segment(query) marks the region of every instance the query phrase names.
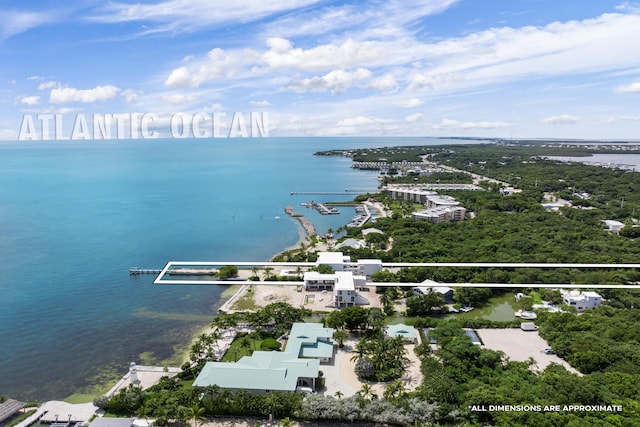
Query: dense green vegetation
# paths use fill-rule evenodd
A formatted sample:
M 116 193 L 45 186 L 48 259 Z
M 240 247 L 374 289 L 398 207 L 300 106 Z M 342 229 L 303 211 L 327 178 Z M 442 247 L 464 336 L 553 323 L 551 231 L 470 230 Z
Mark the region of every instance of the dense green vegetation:
M 384 310 L 350 307 L 325 316 L 325 325 L 336 329 L 335 341 L 345 341 L 348 329 L 363 336 L 352 352 L 360 377 L 376 380 L 389 380 L 383 396 L 376 396 L 366 386 L 352 397 L 273 393 L 261 395 L 210 388 L 196 391 L 189 383 L 211 351 L 211 337 L 203 336 L 192 347 L 192 362 L 181 378 L 168 380 L 145 392 L 128 389 L 108 401 L 96 402 L 112 413 L 156 417 L 162 422 L 223 414 L 292 417 L 308 420 L 325 420 L 410 425 L 605 426 L 638 425 L 640 415 L 640 331 L 640 293 L 634 290 L 601 290 L 607 304 L 580 315 L 573 313 L 539 313 L 539 333 L 559 355 L 584 375 L 577 375 L 554 363 L 540 372 L 531 362 L 513 362 L 500 353 L 475 346 L 461 328 L 516 328 L 520 323 L 482 320 L 446 321 L 439 317 L 440 294 L 407 298 L 408 324 L 429 328 L 439 347 L 434 351 L 427 345 L 417 346 L 416 353 L 422 362 L 423 383 L 413 392 L 407 392 L 399 379 L 407 359 L 396 342 L 381 335 L 386 315 L 394 314 L 393 303 L 406 289 L 387 288 L 381 296 Z M 464 222 L 437 224 L 413 220 L 409 214 L 416 206 L 389 201 L 384 193 L 372 196 L 391 205 L 395 216 L 376 220 L 375 227 L 383 231 L 385 239 L 375 235 L 364 249 L 342 249 L 355 258 L 378 258 L 388 262 L 438 262 L 636 263 L 640 256 L 640 228 L 636 228 L 640 207 L 640 180 L 637 173 L 545 160 L 548 155 L 588 155 L 598 149 L 545 147 L 540 144 L 500 146 L 483 144 L 440 147 L 407 147 L 352 151 L 346 154 L 363 161 L 417 161 L 427 153 L 431 160 L 503 181 L 524 191 L 510 196 L 501 195 L 498 184 L 481 183 L 486 191 L 448 191 L 473 214 Z M 429 279 L 447 283 L 466 282 L 478 283 L 531 284 L 530 297 L 520 301 L 525 308 L 542 299 L 559 301 L 558 292 L 534 288 L 539 283 L 623 284 L 640 282 L 640 272 L 632 269 L 545 269 L 413 268 L 375 274 L 376 281 L 417 282 Z M 222 328 L 243 324 L 273 331 L 273 338 L 310 314 L 278 302 L 252 313 L 217 316 L 213 325 Z M 454 297 L 457 304 L 478 305 L 503 289 L 456 288 Z M 622 405 L 623 411 L 555 411 L 547 405 Z M 574 205 L 555 212 L 544 209 L 545 193 L 570 201 Z M 282 254 L 278 260 L 315 261 L 315 253 L 296 249 Z M 603 229 L 603 219 L 617 219 L 627 225 L 618 236 Z M 514 411 L 474 410 L 492 405 L 526 406 L 529 410 Z M 256 341 L 240 337 L 234 345 L 248 352 L 257 349 Z M 433 175 L 424 182 L 453 182 L 466 177 Z M 360 238 L 360 229 L 342 229 L 348 237 Z
M 638 375 L 620 372 L 598 373 L 582 376 L 570 373 L 563 366 L 552 364 L 540 373 L 531 368 L 532 362 L 507 361 L 502 353 L 478 347 L 472 344 L 470 339 L 455 322 L 446 322 L 431 332 L 438 341 L 439 349 L 432 355 L 428 355 L 423 359 L 422 370 L 424 377 L 423 383 L 416 395 L 428 402 L 439 402 L 441 410 L 449 411 L 457 407 L 463 418 L 476 423 L 488 423 L 492 425 L 529 426 L 634 425 L 640 416 Z M 558 405 L 580 405 L 622 405 L 623 412 L 609 411 L 563 411 L 545 410 L 545 406 Z M 530 410 L 490 411 L 490 405 L 528 406 Z M 469 411 L 474 406 L 485 410 Z

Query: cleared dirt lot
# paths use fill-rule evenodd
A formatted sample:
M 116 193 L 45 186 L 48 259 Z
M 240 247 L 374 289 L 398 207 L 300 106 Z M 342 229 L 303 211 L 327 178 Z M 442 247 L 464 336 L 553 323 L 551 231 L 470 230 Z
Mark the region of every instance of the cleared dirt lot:
M 511 360 L 516 361 L 527 361 L 530 357 L 535 360 L 537 369 L 542 370 L 547 366 L 552 363 L 560 364 L 570 371 L 579 374 L 581 374 L 558 356 L 543 353 L 543 349 L 550 347 L 544 339 L 540 337 L 537 331 L 523 331 L 519 329 L 477 329 L 476 331 L 481 339 L 485 348 L 501 351 Z

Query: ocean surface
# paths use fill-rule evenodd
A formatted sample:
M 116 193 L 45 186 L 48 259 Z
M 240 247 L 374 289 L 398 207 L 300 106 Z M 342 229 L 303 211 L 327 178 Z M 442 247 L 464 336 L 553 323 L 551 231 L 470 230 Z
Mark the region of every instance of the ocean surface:
M 284 206 L 291 204 L 314 223 L 319 234 L 348 223 L 355 210 L 341 207 L 341 215 L 321 216 L 313 210 L 297 206 L 303 201 L 351 201 L 352 195 L 313 196 L 291 195 L 292 191 L 338 191 L 377 188 L 376 173 L 351 170 L 349 158 L 313 156 L 314 151 L 331 149 L 457 143 L 440 139 L 408 138 L 260 138 L 256 139 L 119 141 L 0 143 L 0 394 L 19 399 L 58 400 L 124 375 L 130 362 L 178 366 L 183 362 L 175 356 L 188 345 L 193 334 L 215 316 L 224 286 L 152 286 L 153 276 L 129 277 L 129 267 L 161 268 L 168 260 L 265 260 L 299 241 L 300 225 L 284 213 Z

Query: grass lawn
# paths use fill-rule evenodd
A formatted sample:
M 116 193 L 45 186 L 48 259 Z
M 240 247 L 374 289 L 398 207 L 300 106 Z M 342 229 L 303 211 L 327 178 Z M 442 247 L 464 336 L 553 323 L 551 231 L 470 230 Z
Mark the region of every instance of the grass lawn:
M 542 304 L 543 302 L 540 293 L 537 291 L 533 291 L 528 295 L 531 296 L 533 299 L 533 304 Z
M 268 336 L 255 334 L 250 334 L 246 335 L 238 334 L 221 360 L 223 362 L 235 362 L 245 355 L 249 356 L 256 350 L 260 350 L 263 341 L 268 338 Z M 245 339 L 251 345 L 248 347 L 242 345 L 242 344 Z
M 250 286 L 245 293 L 245 294 L 235 301 L 231 308 L 234 310 L 252 310 L 257 307 L 254 301 L 254 287 Z

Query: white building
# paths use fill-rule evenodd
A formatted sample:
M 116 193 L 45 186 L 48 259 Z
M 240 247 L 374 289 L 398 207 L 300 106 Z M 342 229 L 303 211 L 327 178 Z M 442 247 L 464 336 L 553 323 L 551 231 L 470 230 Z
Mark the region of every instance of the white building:
M 361 276 L 355 276 L 350 272 L 336 272 L 335 277 L 334 298 L 335 306 L 338 308 L 354 306 L 356 302 L 356 281 L 360 282 L 365 280 L 365 278 Z M 364 283 L 360 284 L 364 286 Z
M 456 206 L 440 206 L 438 207 L 430 208 L 413 213 L 413 219 L 427 220 L 433 223 L 440 223 L 454 221 L 461 221 L 465 219 L 466 210 L 464 207 Z
M 583 312 L 588 309 L 598 307 L 602 302 L 602 297 L 598 293 L 591 291 L 586 291 L 582 292 L 577 290 L 566 291 L 568 290 L 562 290 L 561 292 L 564 303 L 571 306 L 576 308 L 579 313 Z
M 328 265 L 335 271 L 340 271 L 344 270 L 344 265 L 350 263 L 351 261 L 349 256 L 345 256 L 340 252 L 319 252 L 318 257 L 316 263 L 318 266 L 323 265 Z
M 625 225 L 625 224 L 619 221 L 613 220 L 606 220 L 602 221 L 604 222 L 608 231 L 614 233 L 619 233 L 619 232 Z
M 324 265 L 328 265 L 332 268 L 334 272 L 341 271 L 348 271 L 357 275 L 370 276 L 374 273 L 382 269 L 382 261 L 375 259 L 361 259 L 355 262 L 352 262 L 349 256 L 342 255 L 342 252 L 319 252 L 316 264 L 317 266 Z
M 430 191 L 417 188 L 404 188 L 392 187 L 387 189 L 387 193 L 389 197 L 395 200 L 400 200 L 413 202 L 417 203 L 426 204 L 428 196 L 437 196 L 437 193 L 433 191 Z
M 316 271 L 310 271 L 304 273 L 304 282 L 305 290 L 312 291 L 333 290 L 335 283 L 335 273 L 326 274 L 322 274 Z
M 357 303 L 358 299 L 357 289 L 366 286 L 366 276 L 355 275 L 350 271 L 339 271 L 329 274 L 322 274 L 315 271 L 311 271 L 304 274 L 305 290 L 310 291 L 333 290 L 335 307 L 339 308 L 353 306 Z
M 448 207 L 452 207 L 459 206 L 460 202 L 456 201 L 452 196 L 434 194 L 436 195 L 431 195 L 427 196 L 426 204 L 427 208 Z

